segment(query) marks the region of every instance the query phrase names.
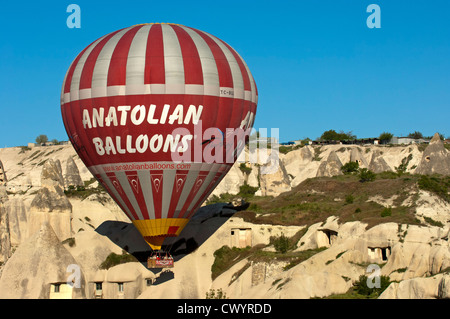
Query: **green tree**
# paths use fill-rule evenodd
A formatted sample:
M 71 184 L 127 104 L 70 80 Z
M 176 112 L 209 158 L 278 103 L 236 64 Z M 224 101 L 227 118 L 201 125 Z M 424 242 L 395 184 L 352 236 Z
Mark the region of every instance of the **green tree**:
M 390 278 L 387 276 L 380 276 L 380 284 L 379 288 L 376 287 L 370 288 L 368 284 L 367 285 L 368 280 L 368 277 L 364 275 L 359 276 L 359 280 L 354 283 L 354 288 L 356 292 L 360 295 L 370 297 L 368 296 L 374 297 L 378 297 L 390 284 Z M 372 280 L 374 279 L 369 279 L 369 281 Z
M 414 131 L 416 132 L 410 133 L 408 135 L 409 138 L 419 139 L 423 138 L 423 134 L 421 132 L 417 131 Z
M 35 140 L 37 144 L 42 144 L 48 142 L 48 138 L 47 135 L 40 135 L 35 139 L 37 140 Z
M 356 136 L 352 134 L 352 132 L 351 131 L 346 133 L 346 132 L 341 131 L 338 133 L 334 130 L 330 130 L 326 131 L 321 135 L 320 140 L 327 141 L 349 140 L 356 139 Z
M 379 139 L 380 140 L 382 144 L 386 144 L 390 142 L 393 137 L 393 134 L 388 132 L 384 132 L 380 134 Z
M 253 187 L 249 185 L 246 183 L 244 183 L 244 184 L 240 186 L 238 195 L 246 198 L 250 198 L 254 196 L 254 195 L 258 189 L 258 187 Z
M 358 171 L 359 167 L 359 163 L 356 161 L 350 161 L 341 167 L 341 171 L 346 175 L 349 175 Z
M 287 237 L 283 234 L 282 234 L 278 237 L 272 237 L 270 238 L 270 242 L 273 244 L 276 251 L 283 254 L 287 252 L 289 250 L 294 248 L 291 244 L 289 238 Z
M 367 182 L 374 181 L 376 177 L 375 173 L 371 171 L 366 168 L 361 168 L 359 171 L 359 177 L 361 182 Z

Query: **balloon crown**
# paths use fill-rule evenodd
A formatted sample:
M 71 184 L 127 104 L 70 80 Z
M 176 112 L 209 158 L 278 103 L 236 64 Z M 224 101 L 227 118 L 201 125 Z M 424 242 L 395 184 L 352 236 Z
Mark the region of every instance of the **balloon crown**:
M 170 25 L 183 26 L 185 25 L 173 23 L 163 22 L 152 22 L 150 23 L 143 23 L 134 25 L 134 26 L 149 25 L 159 24 L 164 25 Z

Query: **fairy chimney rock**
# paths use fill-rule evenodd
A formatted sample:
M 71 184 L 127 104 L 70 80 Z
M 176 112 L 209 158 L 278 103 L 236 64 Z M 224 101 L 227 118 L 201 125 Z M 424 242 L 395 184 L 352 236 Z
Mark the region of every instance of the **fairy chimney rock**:
M 46 299 L 50 298 L 52 285 L 66 284 L 70 275 L 68 266 L 78 264 L 62 243 L 49 223 L 43 223 L 34 235 L 21 244 L 5 265 L 0 281 L 0 298 L 41 299 Z M 85 298 L 84 289 L 85 281 L 83 273 L 80 272 L 79 284 L 80 288 L 73 287 L 72 298 Z
M 445 149 L 444 145 L 438 133 L 435 133 L 429 144 L 424 151 L 422 158 L 418 166 L 415 171 L 416 174 L 427 175 L 437 174 L 446 175 L 450 175 L 450 156 L 449 151 Z
M 386 171 L 392 171 L 392 169 L 387 163 L 381 155 L 381 151 L 375 150 L 372 155 L 371 161 L 369 165 L 369 170 L 373 171 L 375 173 L 380 173 Z
M 62 176 L 60 163 L 59 160 L 55 161 L 49 159 L 44 165 L 41 175 L 41 188 L 36 194 L 31 203 L 29 212 L 28 235 L 31 236 L 45 223 L 49 223 L 61 241 L 72 236 L 71 220 L 72 216 L 72 205 L 64 193 L 64 181 Z
M 64 180 L 62 174 L 61 165 L 59 160 L 55 161 L 49 158 L 44 164 L 41 173 L 41 186 L 47 188 L 51 190 L 56 190 L 56 188 L 64 189 Z
M 331 151 L 327 159 L 321 163 L 318 169 L 316 177 L 320 177 L 325 176 L 329 177 L 343 174 L 341 170 L 342 164 L 342 163 L 336 153 L 337 152 Z
M 1 161 L 0 162 L 0 185 L 4 185 L 7 181 L 6 175 L 5 172 L 4 167 Z
M 72 157 L 73 156 L 69 156 L 66 163 L 66 172 L 64 176 L 64 184 L 66 189 L 70 187 L 71 186 L 83 186 L 84 184 L 80 176 L 79 170 L 75 162 Z

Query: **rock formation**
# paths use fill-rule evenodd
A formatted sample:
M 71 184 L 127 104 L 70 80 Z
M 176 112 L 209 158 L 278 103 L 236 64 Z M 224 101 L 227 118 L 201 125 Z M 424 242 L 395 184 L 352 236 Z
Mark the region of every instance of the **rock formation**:
M 49 222 L 52 227 L 59 238 L 63 240 L 72 236 L 71 221 L 72 205 L 63 192 L 64 183 L 59 163 L 59 161 L 54 161 L 50 159 L 44 164 L 41 174 L 41 183 L 42 187 L 36 194 L 31 203 L 29 221 L 29 236 L 36 232 L 44 222 Z
M 290 182 L 290 178 L 284 166 L 284 165 L 280 159 L 271 157 L 269 161 L 259 167 L 260 188 L 262 196 L 276 196 L 281 193 L 291 190 Z
M 28 231 L 27 228 L 27 216 L 25 204 L 23 200 L 19 198 L 10 198 L 4 205 L 5 212 L 8 216 L 9 220 L 9 229 L 11 241 L 11 245 L 17 246 L 26 239 Z
M 64 247 L 49 224 L 45 222 L 34 235 L 25 242 L 20 245 L 5 265 L 0 280 L 0 298 L 41 299 L 48 299 L 50 294 L 52 285 L 66 285 L 72 273 L 69 267 L 71 265 L 76 265 L 76 261 Z M 80 278 L 77 278 L 81 288 L 73 288 L 73 298 L 81 298 L 85 297 L 84 290 L 85 280 L 82 272 L 79 272 Z
M 412 192 L 408 201 L 415 202 L 407 207 L 414 209 L 417 219 L 425 225 L 424 217 L 428 217 L 444 226 L 420 226 L 392 223 L 383 223 L 367 229 L 367 224 L 358 221 L 341 223 L 336 215 L 309 226 L 286 226 L 250 223 L 241 218 L 232 216 L 234 212 L 220 204 L 206 206 L 197 212 L 180 237 L 168 242 L 178 254 L 173 276 L 166 281 L 145 271 L 141 263 L 129 263 L 113 267 L 108 270 L 99 270 L 99 266 L 111 252 L 121 254 L 123 249 L 132 253 L 146 251 L 147 245 L 135 228 L 117 206 L 104 194 L 94 194 L 88 197 L 65 197 L 63 189 L 74 182 L 67 182 L 71 173 L 76 180 L 76 170 L 68 169 L 72 163 L 49 158 L 48 154 L 64 154 L 61 158 L 70 158 L 79 163 L 70 146 L 21 152 L 20 150 L 2 149 L 0 155 L 8 167 L 8 186 L 16 187 L 15 193 L 0 185 L 0 239 L 0 298 L 51 298 L 52 289 L 66 284 L 69 265 L 79 265 L 83 277 L 81 290 L 73 290 L 73 297 L 95 298 L 97 282 L 103 283 L 103 298 L 204 298 L 209 289 L 221 289 L 231 298 L 300 298 L 325 297 L 335 293 L 345 293 L 366 271 L 367 265 L 373 263 L 383 265 L 381 273 L 394 281 L 381 298 L 449 298 L 450 251 L 449 246 L 450 205 L 432 194 L 421 190 L 417 194 Z M 245 182 L 252 186 L 261 186 L 260 191 L 276 196 L 308 177 L 340 175 L 342 163 L 373 151 L 369 168 L 376 171 L 397 166 L 401 159 L 414 154 L 409 166 L 419 165 L 420 153 L 416 146 L 382 148 L 383 154 L 378 152 L 379 146 L 370 146 L 370 151 L 354 153 L 352 158 L 350 150 L 357 146 L 324 145 L 315 153 L 311 145 L 279 156 L 279 162 L 270 157 L 250 164 L 251 172 L 246 177 L 236 164 L 218 188 L 220 192 L 232 192 Z M 224 245 L 235 247 L 251 246 L 255 249 L 274 251 L 270 236 L 301 236 L 293 253 L 317 253 L 288 270 L 283 269 L 288 263 L 284 260 L 257 261 L 244 258 L 212 281 L 211 274 L 215 251 Z M 93 177 L 79 164 L 82 182 Z M 116 289 L 119 282 L 124 283 L 124 294 L 119 294 Z M 390 206 L 387 198 L 380 198 L 380 204 Z M 317 153 L 325 159 L 320 162 L 312 158 Z M 242 243 L 241 233 L 246 235 L 246 241 Z M 21 187 L 29 181 L 31 188 Z M 62 175 L 61 165 L 67 169 Z M 155 284 L 148 286 L 147 279 Z M 277 168 L 271 172 L 266 169 Z
M 381 152 L 378 150 L 374 150 L 372 154 L 372 156 L 368 169 L 374 172 L 375 173 L 380 173 L 386 171 L 392 171 L 392 169 L 383 158 L 382 159 Z
M 341 175 L 343 174 L 341 170 L 342 164 L 342 163 L 336 153 L 337 152 L 331 151 L 327 159 L 321 163 L 318 169 L 316 177 L 328 176 L 328 177 L 332 176 Z
M 360 168 L 368 168 L 369 166 L 366 160 L 358 148 L 357 146 L 356 148 L 352 148 L 350 155 L 350 161 L 353 162 L 358 162 Z
M 60 161 L 58 160 L 55 161 L 49 158 L 44 164 L 41 173 L 41 186 L 56 191 L 56 187 L 62 190 L 64 189 L 64 179 L 62 173 Z
M 71 186 L 77 187 L 78 186 L 83 186 L 84 184 L 82 180 L 80 175 L 79 170 L 72 156 L 67 157 L 66 167 L 66 171 L 64 177 L 64 183 L 65 189 L 69 188 Z
M 7 180 L 4 168 L 2 163 L 0 160 L 0 185 L 6 184 Z
M 449 152 L 445 149 L 442 141 L 438 133 L 436 133 L 431 140 L 429 145 L 425 149 L 421 160 L 415 171 L 415 174 L 428 175 L 437 174 L 446 175 L 450 175 L 450 156 Z
M 303 181 L 308 178 L 315 177 L 319 163 L 318 161 L 313 161 L 314 153 L 312 146 L 306 146 L 299 149 L 294 150 L 286 154 L 281 158 L 287 173 L 292 178 L 291 183 L 291 187 L 295 187 Z
M 4 207 L 2 202 L 0 200 L 0 264 L 6 261 L 11 255 L 11 244 L 9 226 L 9 218 L 6 210 Z
M 434 276 L 425 278 L 415 278 L 393 283 L 381 294 L 380 299 L 450 299 L 450 274 L 439 274 Z

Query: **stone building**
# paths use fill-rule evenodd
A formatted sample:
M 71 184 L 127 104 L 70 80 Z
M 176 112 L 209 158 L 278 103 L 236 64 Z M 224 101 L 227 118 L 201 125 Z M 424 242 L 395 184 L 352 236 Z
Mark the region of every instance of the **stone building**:
M 136 299 L 145 289 L 149 289 L 155 282 L 157 280 L 157 276 L 137 262 L 123 264 L 117 265 L 107 270 L 98 270 L 95 274 L 89 281 L 88 285 L 87 298 L 92 299 Z

